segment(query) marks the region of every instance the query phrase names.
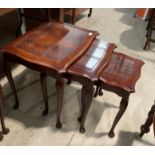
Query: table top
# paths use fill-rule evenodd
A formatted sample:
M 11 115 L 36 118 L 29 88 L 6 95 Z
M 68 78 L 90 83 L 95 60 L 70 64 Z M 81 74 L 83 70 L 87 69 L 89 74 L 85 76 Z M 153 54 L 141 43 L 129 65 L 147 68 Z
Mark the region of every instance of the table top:
M 50 68 L 55 70 L 60 73 L 64 73 L 69 66 L 82 55 L 84 54 L 91 45 L 94 40 L 98 34 L 98 32 L 85 29 L 74 26 L 70 24 L 62 24 L 52 21 L 49 22 L 44 24 L 23 35 L 14 41 L 8 44 L 1 49 L 1 52 L 8 53 L 21 58 L 27 61 L 49 67 Z
M 73 64 L 70 66 L 67 72 L 73 75 L 81 75 L 84 77 L 85 77 L 94 82 L 98 80 L 99 77 L 101 72 L 108 64 L 110 60 L 113 50 L 117 47 L 115 44 L 106 42 L 101 40 L 96 39 L 92 44 L 91 46 L 83 56 L 79 59 Z
M 113 53 L 111 57 L 110 61 L 107 67 L 101 73 L 99 79 L 104 82 L 111 85 L 112 86 L 119 87 L 125 90 L 130 93 L 135 92 L 135 84 L 138 79 L 139 79 L 140 75 L 141 68 L 144 63 L 143 61 L 137 59 L 126 55 L 122 53 L 114 52 Z

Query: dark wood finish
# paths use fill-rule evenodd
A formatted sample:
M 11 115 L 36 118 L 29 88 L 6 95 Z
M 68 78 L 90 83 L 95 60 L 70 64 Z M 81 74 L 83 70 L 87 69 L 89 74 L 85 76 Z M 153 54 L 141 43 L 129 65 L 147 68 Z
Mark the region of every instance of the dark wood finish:
M 84 55 L 73 64 L 69 67 L 68 72 L 69 74 L 74 75 L 82 76 L 88 79 L 93 82 L 95 82 L 97 81 L 102 70 L 106 67 L 110 60 L 113 49 L 117 47 L 115 44 L 105 42 L 101 40 L 96 39 L 92 44 L 91 46 Z
M 64 85 L 64 81 L 63 78 L 59 77 L 61 78 L 57 78 L 56 81 L 55 88 L 56 86 L 57 94 L 57 121 L 56 126 L 57 128 L 61 128 L 62 127 L 60 119 L 60 115 L 62 107 L 63 95 L 64 87 L 63 89 Z
M 78 16 L 83 12 L 89 9 L 87 8 L 66 8 L 68 9 L 64 9 L 64 14 L 71 17 L 72 19 L 72 24 L 75 24 L 77 16 Z M 90 8 L 89 11 L 88 17 L 90 17 L 92 13 L 92 8 Z
M 2 130 L 3 135 L 4 134 L 8 134 L 9 133 L 9 129 L 7 128 L 6 128 L 4 120 L 4 116 L 3 112 L 4 114 L 3 109 L 4 101 L 2 91 L 1 84 L 0 86 L 0 118 Z M 0 142 L 3 138 L 3 136 L 0 132 Z
M 117 87 L 121 88 L 126 91 L 130 93 L 136 92 L 135 91 L 135 85 L 140 76 L 141 70 L 141 68 L 144 63 L 143 61 L 137 59 L 126 55 L 122 53 L 114 52 L 111 59 L 109 64 L 105 70 L 100 74 L 100 78 L 99 78 L 102 82 L 107 83 L 115 87 Z
M 95 39 L 98 34 L 98 32 L 85 29 L 81 28 L 68 24 L 63 24 L 57 23 L 53 21 L 50 21 L 33 30 L 28 32 L 12 42 L 3 47 L 0 51 L 3 53 L 5 62 L 5 68 L 6 74 L 11 85 L 16 98 L 16 108 L 19 104 L 12 78 L 10 66 L 10 62 L 16 62 L 24 65 L 34 70 L 41 72 L 40 78 L 41 80 L 41 85 L 45 101 L 45 109 L 43 113 L 45 116 L 48 112 L 48 104 L 46 84 L 46 74 L 56 79 L 57 101 L 57 121 L 56 126 L 61 129 L 60 114 L 62 105 L 63 91 L 63 84 L 62 75 L 66 73 L 67 69 L 78 59 L 85 53 Z
M 82 85 L 81 98 L 82 102 L 82 106 L 81 113 L 78 119 L 80 123 L 80 132 L 85 132 L 85 128 L 84 125 L 89 108 L 90 107 L 94 92 L 93 86 L 96 85 L 99 87 L 96 96 L 98 93 L 102 96 L 102 89 L 114 92 L 122 97 L 120 105 L 120 109 L 114 121 L 111 129 L 109 133 L 110 138 L 114 136 L 114 130 L 118 122 L 124 113 L 127 107 L 130 93 L 136 92 L 134 88 L 136 82 L 140 76 L 141 67 L 144 63 L 141 61 L 130 57 L 124 54 L 113 52 L 113 50 L 117 47 L 115 44 L 109 43 L 96 39 L 98 32 L 84 29 L 72 25 L 66 24 L 62 24 L 54 22 L 48 22 L 33 30 L 25 34 L 14 41 L 10 43 L 1 49 L 5 59 L 6 73 L 9 78 L 8 78 L 12 84 L 11 71 L 8 64 L 9 61 L 13 62 L 17 62 L 37 71 L 41 72 L 41 84 L 45 101 L 45 113 L 48 113 L 48 104 L 46 84 L 46 74 L 56 79 L 57 101 L 57 120 L 56 127 L 60 129 L 62 125 L 60 119 L 60 115 L 62 107 L 63 93 L 63 86 L 64 84 L 63 77 L 68 79 L 70 81 L 74 81 L 78 82 Z
M 19 102 L 16 90 L 13 80 L 11 72 L 11 64 L 4 56 L 4 61 L 3 62 L 5 74 L 8 80 L 14 95 L 15 101 L 15 103 L 13 107 L 14 109 L 18 109 L 19 105 Z
M 114 137 L 114 130 L 117 124 L 121 118 L 125 111 L 127 107 L 130 93 L 136 92 L 135 91 L 135 85 L 137 80 L 139 79 L 141 71 L 141 68 L 144 63 L 143 61 L 133 58 L 121 53 L 113 52 L 111 59 L 108 65 L 105 70 L 102 71 L 99 78 L 100 79 L 99 82 L 100 87 L 104 89 L 115 93 L 121 97 L 122 97 L 120 104 L 120 108 L 115 118 L 112 126 L 109 133 L 109 137 Z
M 47 87 L 46 80 L 46 76 L 47 78 L 46 74 L 42 73 L 40 73 L 40 78 L 41 86 L 42 90 L 45 103 L 45 108 L 42 113 L 45 117 L 47 115 L 49 110 L 48 97 Z
M 141 133 L 139 135 L 141 138 L 146 132 L 147 134 L 150 130 L 151 125 L 153 124 L 154 135 L 155 137 L 155 103 L 151 108 L 151 109 L 148 114 L 148 116 L 145 122 L 141 127 Z

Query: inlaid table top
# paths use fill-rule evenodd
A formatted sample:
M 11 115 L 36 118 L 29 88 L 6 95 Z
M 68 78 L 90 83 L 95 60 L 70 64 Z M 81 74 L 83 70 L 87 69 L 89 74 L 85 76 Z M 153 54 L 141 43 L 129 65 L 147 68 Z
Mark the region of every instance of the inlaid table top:
M 144 63 L 143 61 L 137 59 L 126 55 L 122 53 L 117 52 L 113 52 L 111 59 L 108 66 L 102 71 L 99 78 L 101 81 L 111 85 L 112 86 L 118 87 L 123 89 L 131 93 L 135 92 L 135 85 L 140 76 L 141 72 L 141 68 Z
M 49 22 L 44 24 L 25 34 L 14 41 L 8 44 L 4 47 L 3 47 L 2 51 L 14 55 L 23 59 L 27 61 L 49 67 L 55 70 L 60 73 L 64 73 L 68 66 L 69 66 L 85 52 L 89 47 L 98 34 L 98 32 L 85 29 L 81 28 L 68 24 L 62 24 L 52 21 Z

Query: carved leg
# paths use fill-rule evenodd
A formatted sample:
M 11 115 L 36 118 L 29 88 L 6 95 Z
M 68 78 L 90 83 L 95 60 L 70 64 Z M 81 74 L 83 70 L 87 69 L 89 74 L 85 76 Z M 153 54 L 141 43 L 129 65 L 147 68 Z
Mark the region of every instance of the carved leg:
M 90 8 L 89 12 L 88 17 L 91 17 L 92 12 L 92 8 Z
M 141 138 L 146 132 L 147 134 L 150 130 L 150 126 L 152 125 L 153 121 L 153 119 L 155 111 L 155 104 L 154 104 L 148 114 L 148 116 L 145 122 L 141 127 L 141 133 L 139 135 Z
M 81 123 L 82 121 L 82 117 L 85 109 L 85 105 L 84 101 L 85 103 L 83 95 L 84 93 L 84 88 L 82 88 L 81 93 L 81 101 L 82 105 L 81 110 L 81 114 L 78 118 L 78 122 Z
M 114 131 L 115 128 L 117 124 L 121 118 L 124 113 L 126 109 L 128 104 L 129 94 L 125 95 L 124 95 L 121 100 L 120 104 L 120 108 L 118 113 L 117 114 L 115 118 L 112 126 L 108 135 L 110 136 L 108 137 L 112 137 L 111 138 L 115 136 Z
M 47 78 L 46 74 L 42 73 L 40 73 L 40 81 L 43 95 L 45 104 L 45 108 L 43 112 L 42 113 L 45 117 L 48 113 L 49 109 L 48 99 L 48 95 L 46 81 L 46 76 Z
M 56 84 L 55 87 L 56 85 L 57 95 L 57 121 L 56 126 L 58 129 L 62 127 L 62 125 L 60 121 L 60 116 L 62 105 L 63 98 L 64 86 L 64 80 L 61 78 L 60 78 L 56 80 Z
M 19 105 L 18 97 L 17 94 L 13 80 L 11 72 L 11 64 L 9 62 L 8 63 L 6 59 L 4 59 L 4 70 L 10 85 L 14 95 L 15 101 L 15 103 L 13 107 L 14 109 L 18 109 Z
M 9 133 L 9 129 L 7 128 L 6 127 L 4 121 L 4 116 L 3 111 L 4 101 L 2 92 L 1 88 L 1 84 L 0 86 L 0 115 L 2 130 L 3 134 L 8 134 Z
M 82 88 L 82 95 L 81 93 L 82 97 L 81 95 L 82 101 L 82 106 L 83 108 L 81 116 L 79 118 L 80 123 L 81 121 L 80 128 L 80 132 L 83 133 L 85 132 L 85 128 L 84 125 L 87 114 L 92 101 L 94 88 L 93 89 L 93 84 L 86 87 L 87 86 L 84 86 Z

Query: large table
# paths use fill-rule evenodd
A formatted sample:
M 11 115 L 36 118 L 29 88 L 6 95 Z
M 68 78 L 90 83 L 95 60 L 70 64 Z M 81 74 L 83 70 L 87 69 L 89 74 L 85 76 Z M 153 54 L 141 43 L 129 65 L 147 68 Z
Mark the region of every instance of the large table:
M 63 87 L 64 81 L 62 77 L 66 72 L 69 67 L 78 59 L 83 55 L 92 44 L 99 32 L 88 30 L 71 25 L 67 24 L 62 24 L 50 21 L 29 32 L 28 32 L 14 41 L 10 43 L 5 46 L 0 50 L 3 54 L 4 58 L 4 67 L 5 73 L 8 79 L 14 94 L 15 98 L 15 102 L 14 109 L 18 108 L 19 103 L 16 91 L 11 73 L 11 63 L 16 62 L 24 65 L 34 70 L 41 72 L 41 83 L 45 100 L 46 107 L 42 114 L 48 114 L 48 106 L 46 98 L 46 89 L 44 80 L 46 76 L 44 75 L 48 75 L 56 79 L 56 84 L 55 84 L 57 92 L 57 127 L 61 127 L 60 116 L 59 116 L 61 108 L 63 96 Z

